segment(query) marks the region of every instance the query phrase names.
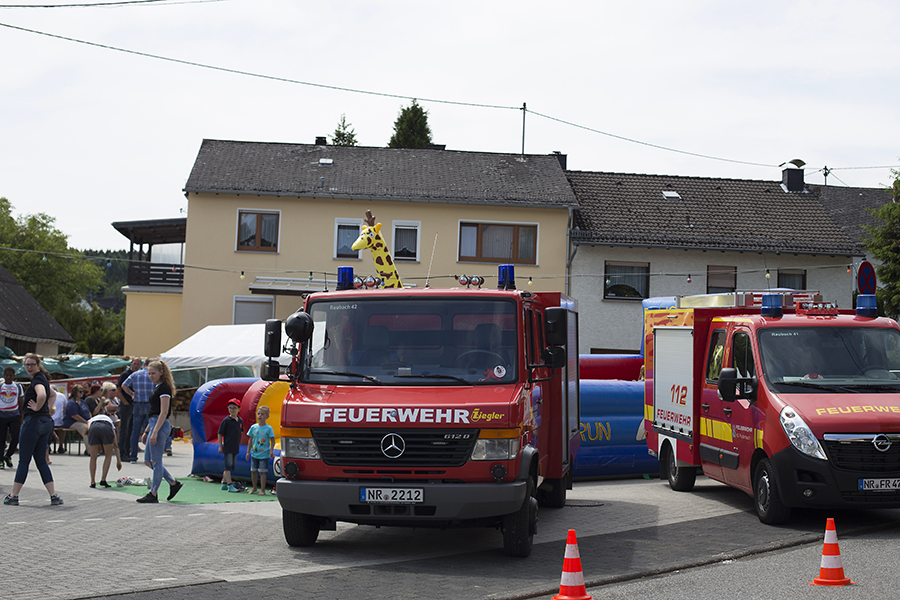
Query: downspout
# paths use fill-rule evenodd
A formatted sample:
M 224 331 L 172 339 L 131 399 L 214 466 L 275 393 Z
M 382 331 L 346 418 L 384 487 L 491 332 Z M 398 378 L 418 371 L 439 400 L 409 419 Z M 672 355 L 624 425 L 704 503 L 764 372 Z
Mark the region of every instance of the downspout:
M 570 251 L 573 247 L 571 234 L 574 220 L 574 209 L 570 206 L 568 210 L 567 239 L 567 257 L 565 277 L 565 293 L 568 297 L 570 294 L 570 288 L 571 266 L 577 252 L 577 245 Z

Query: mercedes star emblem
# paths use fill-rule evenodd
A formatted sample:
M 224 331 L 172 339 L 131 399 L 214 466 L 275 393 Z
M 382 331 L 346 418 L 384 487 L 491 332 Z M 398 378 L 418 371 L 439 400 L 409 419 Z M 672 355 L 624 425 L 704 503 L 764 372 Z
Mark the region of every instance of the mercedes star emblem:
M 399 434 L 393 433 L 389 433 L 382 438 L 381 443 L 381 451 L 388 459 L 397 459 L 405 452 L 405 441 Z

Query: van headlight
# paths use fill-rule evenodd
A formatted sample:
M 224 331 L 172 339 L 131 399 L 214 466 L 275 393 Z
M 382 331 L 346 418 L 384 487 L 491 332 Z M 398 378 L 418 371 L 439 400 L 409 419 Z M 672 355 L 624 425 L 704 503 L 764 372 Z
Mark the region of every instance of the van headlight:
M 509 439 L 481 438 L 476 440 L 471 456 L 471 460 L 475 461 L 498 460 L 510 460 L 516 457 L 519 449 L 519 439 Z
M 321 459 L 316 443 L 312 437 L 290 437 L 282 436 L 281 441 L 282 455 L 287 458 L 300 459 Z
M 790 407 L 785 407 L 780 414 L 780 422 L 788 438 L 793 446 L 806 455 L 823 460 L 828 460 L 820 444 L 809 427 L 801 417 Z

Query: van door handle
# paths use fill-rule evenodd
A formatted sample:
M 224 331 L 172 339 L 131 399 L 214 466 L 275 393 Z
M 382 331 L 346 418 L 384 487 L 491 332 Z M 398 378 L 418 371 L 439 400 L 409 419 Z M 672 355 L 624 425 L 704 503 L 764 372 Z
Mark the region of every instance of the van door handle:
M 708 412 L 710 406 L 708 403 L 705 403 L 701 404 L 702 409 L 703 407 L 704 412 Z
M 732 413 L 732 409 L 727 407 L 723 409 L 724 414 L 730 417 Z

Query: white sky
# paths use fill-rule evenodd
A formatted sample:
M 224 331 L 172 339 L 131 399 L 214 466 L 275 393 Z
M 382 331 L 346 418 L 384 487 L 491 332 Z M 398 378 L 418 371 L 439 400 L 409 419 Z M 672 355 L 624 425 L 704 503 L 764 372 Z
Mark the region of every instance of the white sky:
M 717 0 L 615 1 L 593 0 L 552 3 L 532 0 L 376 1 L 231 0 L 93 8 L 0 8 L 0 23 L 171 58 L 312 83 L 418 98 L 428 112 L 434 140 L 452 150 L 518 153 L 522 146 L 522 110 L 463 107 L 424 99 L 520 107 L 600 131 L 682 151 L 773 166 L 763 167 L 699 158 L 628 142 L 527 114 L 524 151 L 531 154 L 566 153 L 569 169 L 780 180 L 778 164 L 795 157 L 807 161 L 806 181 L 823 183 L 822 166 L 836 169 L 827 183 L 875 188 L 891 182 L 890 169 L 840 169 L 900 165 L 900 1 L 886 0 L 721 2 Z M 109 225 L 114 221 L 180 217 L 187 206 L 182 190 L 203 139 L 313 143 L 316 136 L 331 135 L 344 112 L 362 146 L 386 146 L 400 108 L 410 100 L 326 89 L 188 66 L 0 27 L 0 196 L 8 197 L 17 214 L 49 213 L 76 249 L 126 249 L 129 242 Z

